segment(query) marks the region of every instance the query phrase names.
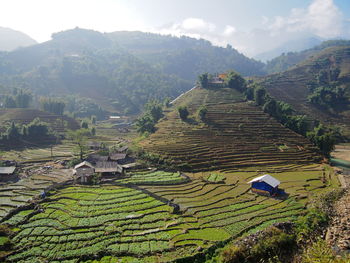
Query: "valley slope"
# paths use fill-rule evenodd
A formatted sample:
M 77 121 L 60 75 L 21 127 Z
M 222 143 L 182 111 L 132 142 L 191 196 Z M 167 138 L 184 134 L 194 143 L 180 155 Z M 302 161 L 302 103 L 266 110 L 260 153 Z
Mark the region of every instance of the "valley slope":
M 289 103 L 300 114 L 304 114 L 314 119 L 319 120 L 327 124 L 336 125 L 341 125 L 348 129 L 350 128 L 350 109 L 349 105 L 350 91 L 350 46 L 331 47 L 323 50 L 294 67 L 282 73 L 278 73 L 261 78 L 259 81 L 262 86 L 266 88 L 270 95 L 277 99 Z M 336 110 L 330 111 L 320 106 L 313 104 L 308 101 L 308 97 L 311 93 L 310 89 L 310 85 L 319 79 L 321 73 L 325 73 L 328 82 L 331 84 L 331 81 L 340 87 L 344 89 L 348 102 L 344 104 L 336 104 L 330 105 Z M 331 80 L 331 74 L 337 70 L 339 73 L 336 79 Z
M 232 89 L 204 89 L 197 87 L 177 100 L 157 126 L 157 131 L 141 142 L 141 145 L 146 151 L 157 154 L 167 162 L 183 169 L 189 169 L 193 171 L 216 170 L 229 171 L 240 167 L 257 166 L 305 164 L 321 161 L 321 156 L 316 151 L 315 147 L 305 138 L 283 126 L 251 102 L 244 101 L 242 94 Z M 187 121 L 181 121 L 176 108 L 181 105 L 187 106 L 191 115 Z M 197 121 L 197 112 L 202 105 L 206 107 L 208 111 L 204 122 Z

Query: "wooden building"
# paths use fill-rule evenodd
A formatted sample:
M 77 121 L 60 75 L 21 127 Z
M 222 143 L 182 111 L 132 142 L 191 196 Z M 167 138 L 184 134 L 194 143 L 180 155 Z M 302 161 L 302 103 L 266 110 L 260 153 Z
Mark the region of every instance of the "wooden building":
M 73 172 L 75 182 L 79 182 L 83 184 L 88 183 L 90 179 L 95 172 L 95 169 L 93 165 L 87 161 L 85 161 L 75 166 Z

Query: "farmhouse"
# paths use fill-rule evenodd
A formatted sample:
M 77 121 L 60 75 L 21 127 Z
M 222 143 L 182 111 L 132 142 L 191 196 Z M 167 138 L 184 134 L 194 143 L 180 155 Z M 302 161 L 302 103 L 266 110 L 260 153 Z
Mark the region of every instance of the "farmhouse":
M 95 172 L 97 172 L 103 174 L 108 174 L 123 173 L 123 169 L 117 162 L 109 161 L 100 161 L 102 162 L 97 162 L 95 166 Z
M 95 170 L 94 166 L 90 163 L 86 161 L 83 162 L 75 166 L 73 172 L 74 177 L 75 181 L 79 181 L 79 179 L 81 183 L 87 183 L 88 181 L 92 176 L 95 172 Z
M 253 192 L 264 195 L 271 196 L 275 195 L 279 193 L 278 185 L 280 184 L 280 181 L 273 177 L 267 174 L 257 177 L 247 183 L 251 183 L 251 187 L 252 192 Z

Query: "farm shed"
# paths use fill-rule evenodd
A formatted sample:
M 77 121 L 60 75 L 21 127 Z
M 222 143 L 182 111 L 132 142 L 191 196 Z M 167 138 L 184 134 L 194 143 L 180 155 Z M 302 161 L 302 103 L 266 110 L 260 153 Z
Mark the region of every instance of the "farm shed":
M 73 172 L 74 177 L 75 181 L 80 180 L 81 183 L 87 183 L 89 178 L 95 173 L 95 169 L 93 165 L 90 163 L 86 161 L 83 162 L 75 166 Z
M 252 191 L 259 194 L 271 196 L 279 193 L 278 185 L 280 184 L 280 181 L 273 177 L 267 174 L 257 177 L 247 183 L 251 183 Z

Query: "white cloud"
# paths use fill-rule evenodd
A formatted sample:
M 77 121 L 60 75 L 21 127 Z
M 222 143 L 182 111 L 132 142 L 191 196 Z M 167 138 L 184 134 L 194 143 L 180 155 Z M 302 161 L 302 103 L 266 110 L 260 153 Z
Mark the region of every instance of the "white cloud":
M 229 36 L 233 35 L 236 31 L 236 28 L 230 25 L 226 25 L 225 29 L 223 33 L 224 36 Z
M 311 4 L 306 8 L 293 8 L 287 16 L 277 16 L 270 18 L 263 16 L 260 27 L 248 32 L 241 31 L 232 25 L 227 25 L 220 29 L 212 23 L 199 18 L 189 18 L 157 31 L 157 32 L 180 36 L 185 35 L 197 38 L 204 38 L 210 40 L 213 44 L 223 46 L 230 44 L 237 49 L 249 56 L 252 56 L 278 47 L 289 41 L 310 37 L 329 39 L 329 38 L 350 37 L 349 23 L 345 20 L 343 15 L 335 4 L 333 0 L 313 0 Z

